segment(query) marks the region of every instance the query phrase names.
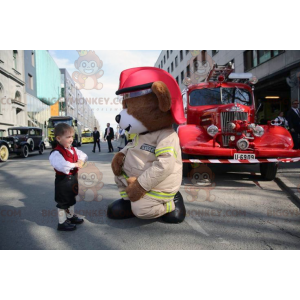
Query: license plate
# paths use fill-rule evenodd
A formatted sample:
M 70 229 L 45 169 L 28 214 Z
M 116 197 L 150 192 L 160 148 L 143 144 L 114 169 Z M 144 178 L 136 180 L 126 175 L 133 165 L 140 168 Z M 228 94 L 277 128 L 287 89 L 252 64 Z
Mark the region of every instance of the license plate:
M 237 160 L 250 160 L 255 159 L 255 154 L 245 154 L 235 153 L 234 155 L 234 159 Z

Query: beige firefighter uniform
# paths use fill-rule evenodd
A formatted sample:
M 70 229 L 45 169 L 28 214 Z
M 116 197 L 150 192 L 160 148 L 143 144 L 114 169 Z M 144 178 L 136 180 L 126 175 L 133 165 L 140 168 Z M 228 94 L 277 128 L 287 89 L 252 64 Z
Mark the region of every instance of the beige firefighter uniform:
M 125 154 L 123 166 L 123 172 L 121 176 L 115 176 L 115 181 L 119 189 L 121 197 L 125 200 L 129 200 L 125 190 L 128 185 L 126 179 L 130 177 L 137 177 L 138 182 L 147 192 L 145 196 L 139 200 L 131 203 L 132 212 L 139 218 L 148 219 L 156 218 L 174 210 L 175 206 L 173 201 L 175 194 L 179 191 L 182 180 L 182 161 L 178 135 L 172 128 L 168 128 L 145 134 L 136 135 L 133 141 L 126 146 L 121 152 Z

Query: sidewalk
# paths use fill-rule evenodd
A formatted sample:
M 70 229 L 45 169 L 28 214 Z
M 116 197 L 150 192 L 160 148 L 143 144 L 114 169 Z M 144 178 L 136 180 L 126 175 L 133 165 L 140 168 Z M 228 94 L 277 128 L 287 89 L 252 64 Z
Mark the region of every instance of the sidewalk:
M 279 166 L 275 182 L 287 192 L 297 205 L 300 209 L 300 162 L 295 162 L 297 163 L 279 163 Z

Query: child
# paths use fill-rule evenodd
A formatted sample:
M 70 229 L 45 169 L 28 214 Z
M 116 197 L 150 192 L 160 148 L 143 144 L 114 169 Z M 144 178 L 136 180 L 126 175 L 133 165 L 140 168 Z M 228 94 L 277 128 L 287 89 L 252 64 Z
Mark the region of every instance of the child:
M 76 224 L 80 224 L 84 221 L 74 214 L 74 206 L 76 202 L 75 198 L 78 193 L 78 169 L 82 167 L 84 163 L 87 159 L 87 155 L 83 152 L 77 149 L 72 147 L 74 128 L 65 123 L 59 123 L 54 129 L 54 135 L 56 139 L 56 144 L 54 141 L 53 148 L 50 154 L 49 160 L 56 173 L 55 184 L 55 200 L 57 203 L 59 224 L 58 225 L 57 230 L 66 231 L 71 231 L 76 229 Z

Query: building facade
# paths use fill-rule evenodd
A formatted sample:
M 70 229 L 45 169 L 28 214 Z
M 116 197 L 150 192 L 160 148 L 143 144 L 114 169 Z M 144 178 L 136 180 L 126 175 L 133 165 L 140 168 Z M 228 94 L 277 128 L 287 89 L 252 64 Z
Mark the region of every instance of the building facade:
M 32 126 L 37 127 L 43 129 L 43 136 L 45 137 L 47 136 L 47 132 L 46 128 L 48 120 L 51 115 L 51 109 L 49 104 L 45 100 L 44 102 L 37 98 L 38 93 L 37 92 L 37 82 L 41 82 L 41 78 L 37 78 L 37 74 L 36 69 L 37 68 L 36 51 L 34 50 L 24 50 L 24 55 L 25 77 L 25 95 L 27 103 L 27 112 L 28 126 Z M 39 75 L 42 76 L 42 74 Z
M 236 73 L 241 73 L 250 72 L 260 80 L 255 86 L 255 97 L 256 107 L 261 106 L 258 115 L 258 120 L 270 120 L 277 116 L 280 111 L 286 112 L 291 106 L 291 101 L 296 100 L 300 100 L 299 84 L 300 76 L 300 50 L 163 50 L 160 54 L 155 64 L 155 67 L 162 68 L 171 74 L 177 81 L 181 90 L 185 88 L 183 81 L 185 77 L 193 77 L 197 68 L 197 63 L 204 64 L 206 61 L 209 69 L 215 62 L 219 65 L 224 65 L 231 62 Z M 200 81 L 204 81 L 206 76 L 203 76 Z
M 66 69 L 60 69 L 61 75 L 61 102 L 60 115 L 65 115 L 70 116 L 76 119 L 79 123 L 83 129 L 88 129 L 93 130 L 94 126 L 95 127 L 99 128 L 99 124 L 96 118 L 92 109 L 81 92 L 81 91 L 76 88 L 75 83 L 70 75 Z
M 1 50 L 0 53 L 0 136 L 7 136 L 7 128 L 15 126 L 26 126 L 27 124 L 26 104 L 25 93 L 24 61 L 24 50 Z

